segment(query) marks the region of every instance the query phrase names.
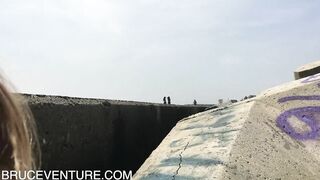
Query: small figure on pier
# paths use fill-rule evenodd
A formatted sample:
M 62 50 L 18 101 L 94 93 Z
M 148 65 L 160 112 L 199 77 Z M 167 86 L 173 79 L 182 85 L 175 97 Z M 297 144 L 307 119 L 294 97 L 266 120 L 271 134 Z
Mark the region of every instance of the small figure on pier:
M 171 104 L 171 99 L 169 95 L 167 98 L 168 104 Z
M 163 97 L 163 104 L 164 104 L 168 103 L 166 101 L 166 97 Z

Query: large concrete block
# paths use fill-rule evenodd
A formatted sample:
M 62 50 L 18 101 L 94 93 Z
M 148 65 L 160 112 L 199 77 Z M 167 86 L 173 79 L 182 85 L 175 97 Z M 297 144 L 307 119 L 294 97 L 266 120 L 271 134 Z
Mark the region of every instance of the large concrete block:
M 176 124 L 181 119 L 188 116 L 205 110 L 208 106 L 167 105 L 150 103 L 93 99 L 37 95 L 25 95 L 33 113 L 38 127 L 38 131 L 42 152 L 42 169 L 48 170 L 57 169 L 67 170 L 65 169 L 81 170 L 86 169 L 104 170 L 108 169 L 115 170 L 131 170 L 134 172 L 141 166 L 144 161 Z
M 307 77 L 308 76 L 309 76 L 320 73 L 320 61 L 315 61 L 317 62 L 313 62 L 302 66 L 297 69 L 294 73 L 295 80 L 296 80 Z
M 134 179 L 234 179 L 286 179 L 290 180 L 297 179 L 319 179 L 320 175 L 320 108 L 319 79 L 320 73 L 300 80 L 291 82 L 265 91 L 255 98 L 237 103 L 222 109 L 208 111 L 191 116 L 180 121 L 144 163 L 134 176 Z

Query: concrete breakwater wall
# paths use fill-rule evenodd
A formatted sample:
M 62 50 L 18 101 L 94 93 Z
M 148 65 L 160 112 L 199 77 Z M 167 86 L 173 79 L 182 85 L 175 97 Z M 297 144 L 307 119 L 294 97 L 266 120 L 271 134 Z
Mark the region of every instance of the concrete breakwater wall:
M 169 105 L 108 100 L 98 99 L 91 99 L 36 95 L 24 95 L 28 102 L 35 118 L 38 128 L 39 137 L 42 151 L 42 169 L 94 169 L 103 170 L 110 169 L 131 170 L 136 171 L 144 161 L 180 119 L 205 110 L 209 106 L 195 106 Z
M 283 84 L 264 91 L 254 98 L 217 109 L 205 111 L 181 120 L 171 131 L 135 174 L 133 179 L 137 180 L 154 179 L 195 179 L 222 180 L 231 179 L 240 180 L 245 179 L 264 180 L 268 179 L 277 180 L 296 180 L 307 179 L 318 180 L 320 176 L 320 99 L 319 91 L 320 85 L 320 73 L 311 76 Z

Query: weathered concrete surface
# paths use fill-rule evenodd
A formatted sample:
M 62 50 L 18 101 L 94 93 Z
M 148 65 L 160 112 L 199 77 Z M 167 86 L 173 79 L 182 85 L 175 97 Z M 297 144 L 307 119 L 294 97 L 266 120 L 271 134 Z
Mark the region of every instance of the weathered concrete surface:
M 297 69 L 294 73 L 295 79 L 296 80 L 307 77 L 308 76 L 314 75 L 320 73 L 320 61 L 317 61 L 310 63 L 302 66 Z
M 255 98 L 229 106 L 223 109 L 206 111 L 181 120 L 172 130 L 136 173 L 133 179 L 258 179 L 320 179 L 320 145 L 319 141 L 320 131 L 320 96 L 319 81 L 320 73 L 307 78 L 282 85 L 263 92 Z
M 131 170 L 137 170 L 154 149 L 158 146 L 161 141 L 180 119 L 199 112 L 204 111 L 207 106 L 183 106 L 133 102 L 96 99 L 75 98 L 54 96 L 30 95 L 25 95 L 30 105 L 32 111 L 35 117 L 38 128 L 42 151 L 42 168 L 47 170 L 58 169 L 91 169 L 104 170 L 108 169 Z

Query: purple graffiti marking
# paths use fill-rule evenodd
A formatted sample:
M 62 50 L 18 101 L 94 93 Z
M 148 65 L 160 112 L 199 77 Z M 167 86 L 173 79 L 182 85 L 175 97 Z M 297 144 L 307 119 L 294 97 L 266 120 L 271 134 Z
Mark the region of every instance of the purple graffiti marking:
M 317 114 L 320 115 L 320 107 L 318 106 L 308 106 L 310 107 L 306 107 L 291 109 L 282 113 L 277 119 L 277 126 L 281 129 L 287 134 L 293 138 L 297 140 L 306 140 L 315 139 L 319 137 L 319 133 L 320 127 L 316 117 Z M 301 121 L 305 123 L 310 127 L 311 131 L 303 133 L 296 132 L 295 130 L 288 121 L 288 119 L 293 116 L 294 116 Z
M 277 101 L 280 103 L 288 102 L 288 101 L 303 100 L 310 100 L 308 101 L 313 100 L 319 100 L 320 102 L 320 96 L 318 95 L 312 95 L 310 96 L 290 96 L 281 98 Z
M 277 126 L 294 139 L 301 140 L 315 139 L 319 136 L 318 132 L 320 128 L 318 121 L 316 117 L 316 113 L 320 118 L 320 107 L 318 106 L 310 106 L 308 107 L 304 107 L 292 109 L 286 111 L 279 116 L 277 120 Z M 305 123 L 310 127 L 311 131 L 302 134 L 295 131 L 295 129 L 289 124 L 288 119 L 293 116 L 294 116 L 301 121 Z M 290 101 L 303 100 L 312 101 L 310 100 L 315 100 L 320 101 L 320 96 L 316 95 L 313 95 L 309 96 L 290 96 L 281 98 L 277 101 L 280 103 L 284 103 Z
M 300 82 L 303 83 L 308 83 L 318 81 L 320 80 L 320 74 L 317 74 L 310 76 L 305 79 L 302 81 Z

